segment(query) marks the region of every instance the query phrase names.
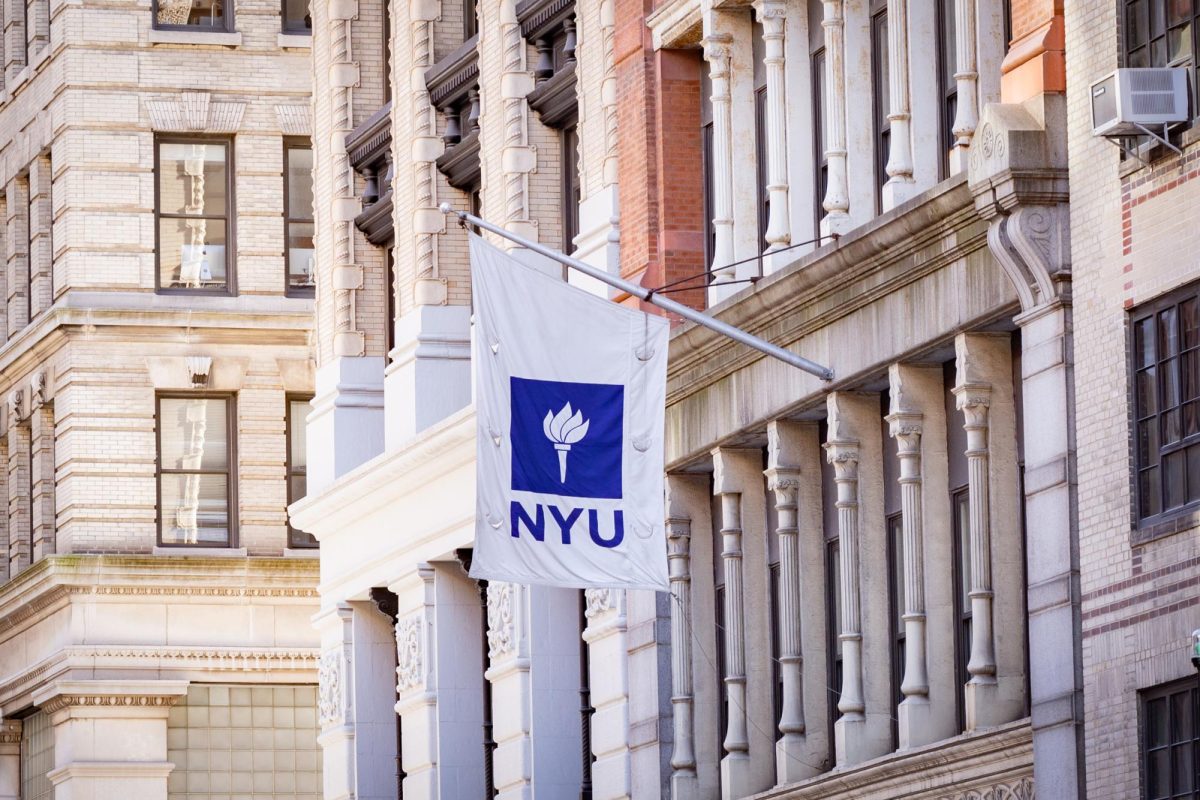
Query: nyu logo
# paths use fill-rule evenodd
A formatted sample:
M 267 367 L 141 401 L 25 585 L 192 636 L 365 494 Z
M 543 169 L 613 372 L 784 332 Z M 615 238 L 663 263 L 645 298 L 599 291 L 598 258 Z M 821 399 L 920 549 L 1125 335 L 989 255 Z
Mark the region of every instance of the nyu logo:
M 582 498 L 620 499 L 622 494 L 623 409 L 624 387 L 619 385 L 545 381 L 511 377 L 512 490 Z

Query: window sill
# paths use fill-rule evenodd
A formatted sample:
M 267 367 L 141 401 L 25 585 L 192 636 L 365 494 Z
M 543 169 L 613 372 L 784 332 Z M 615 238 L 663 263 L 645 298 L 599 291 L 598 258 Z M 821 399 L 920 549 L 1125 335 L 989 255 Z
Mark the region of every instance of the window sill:
M 307 34 L 298 34 L 278 33 L 277 40 L 278 47 L 282 49 L 289 48 L 296 48 L 311 49 L 312 36 Z
M 242 45 L 242 32 L 195 31 L 181 30 L 160 30 L 152 28 L 149 33 L 149 42 L 154 43 L 175 44 L 212 45 L 235 47 Z
M 1169 513 L 1166 517 L 1150 523 L 1139 524 L 1131 530 L 1130 539 L 1131 546 L 1141 546 L 1156 540 L 1180 533 L 1200 528 L 1200 509 L 1193 505 Z
M 247 554 L 246 548 L 211 547 L 197 546 L 157 546 L 152 547 L 152 556 L 192 556 L 215 557 L 246 558 Z

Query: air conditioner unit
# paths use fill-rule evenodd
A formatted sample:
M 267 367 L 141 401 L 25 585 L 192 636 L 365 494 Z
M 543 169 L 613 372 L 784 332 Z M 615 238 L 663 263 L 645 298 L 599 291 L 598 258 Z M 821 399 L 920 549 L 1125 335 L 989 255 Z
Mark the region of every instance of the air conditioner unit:
M 1146 129 L 1150 126 L 1164 126 L 1189 120 L 1187 68 L 1122 68 L 1091 85 L 1093 135 L 1107 137 L 1153 135 Z

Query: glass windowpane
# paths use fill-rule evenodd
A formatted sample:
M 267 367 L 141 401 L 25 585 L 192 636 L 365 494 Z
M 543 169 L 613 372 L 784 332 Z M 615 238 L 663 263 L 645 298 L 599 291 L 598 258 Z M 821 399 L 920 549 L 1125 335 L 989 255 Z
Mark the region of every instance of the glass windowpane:
M 1164 508 L 1169 509 L 1185 504 L 1186 468 L 1186 451 L 1178 450 L 1163 456 L 1161 464 L 1162 476 L 1166 495 Z
M 161 398 L 159 409 L 160 443 L 160 461 L 162 469 L 213 470 L 222 471 L 228 468 L 228 401 L 222 398 Z
M 182 25 L 225 29 L 224 6 L 223 0 L 158 0 L 156 25 L 163 26 L 178 26 Z
M 1142 470 L 1139 476 L 1139 494 L 1141 509 L 1141 516 L 1146 517 L 1157 515 L 1161 511 L 1160 490 L 1158 466 Z
M 159 220 L 159 252 L 160 286 L 165 289 L 224 289 L 227 285 L 226 254 L 226 224 L 223 220 L 203 219 L 163 218 Z
M 1167 24 L 1173 26 L 1189 22 L 1192 15 L 1192 0 L 1167 0 L 1166 4 L 1167 8 Z
M 288 147 L 287 151 L 288 187 L 288 219 L 312 219 L 314 202 L 312 177 L 313 155 L 311 148 L 303 147 Z
M 312 24 L 308 0 L 284 0 L 284 29 L 289 32 L 311 32 Z
M 1158 368 L 1151 366 L 1137 373 L 1137 415 L 1140 420 L 1158 414 L 1158 395 L 1156 381 Z
M 224 474 L 194 474 L 165 474 L 160 476 L 161 508 L 161 539 L 164 544 L 210 544 L 229 545 L 229 528 L 228 479 Z
M 315 224 L 306 222 L 288 222 L 288 242 L 289 285 L 295 288 L 315 286 L 315 257 L 314 240 Z
M 1141 45 L 1147 40 L 1149 31 L 1148 4 L 1149 0 L 1136 0 L 1126 7 L 1126 41 L 1129 46 Z
M 1192 35 L 1191 24 L 1170 29 L 1168 36 L 1168 63 L 1177 63 L 1191 58 L 1192 50 Z
M 1140 464 L 1151 464 L 1157 462 L 1159 446 L 1158 431 L 1158 422 L 1154 419 L 1149 419 L 1138 423 L 1138 455 Z
M 184 214 L 192 216 L 224 216 L 226 212 L 227 175 L 226 170 L 226 145 L 213 143 L 185 143 L 163 142 L 159 144 L 159 212 L 165 214 Z
M 289 464 L 291 469 L 302 469 L 306 467 L 306 419 L 310 406 L 308 400 L 289 400 L 290 460 Z
M 1163 445 L 1170 445 L 1180 440 L 1181 436 L 1181 411 L 1177 408 L 1166 412 L 1161 415 L 1162 437 Z
M 1193 298 L 1180 304 L 1180 320 L 1183 333 L 1183 348 L 1191 348 L 1200 346 L 1200 300 Z
M 956 496 L 956 526 L 959 542 L 959 567 L 961 579 L 960 596 L 961 609 L 964 614 L 970 614 L 971 604 L 969 594 L 971 587 L 971 545 L 969 495 L 964 491 Z

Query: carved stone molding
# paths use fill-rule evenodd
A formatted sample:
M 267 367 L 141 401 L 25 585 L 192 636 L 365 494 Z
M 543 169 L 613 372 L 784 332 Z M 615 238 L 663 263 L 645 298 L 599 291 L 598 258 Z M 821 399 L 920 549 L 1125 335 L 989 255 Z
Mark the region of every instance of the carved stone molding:
M 20 720 L 5 720 L 0 723 L 0 745 L 9 744 L 20 744 L 22 729 L 22 724 Z
M 190 131 L 210 133 L 233 133 L 239 129 L 246 105 L 241 102 L 213 102 L 209 92 L 182 92 L 173 99 L 145 101 L 153 130 L 171 132 Z
M 402 693 L 424 685 L 423 665 L 423 636 L 424 618 L 423 613 L 419 612 L 397 621 L 396 630 L 397 656 L 397 689 Z
M 1026 777 L 1007 783 L 999 783 L 988 787 L 972 789 L 957 794 L 940 796 L 937 800 L 1035 800 L 1035 791 L 1032 779 Z
M 607 588 L 590 588 L 585 590 L 585 598 L 586 602 L 585 617 L 590 620 L 608 611 L 612 610 L 615 606 L 614 590 Z
M 18 388 L 11 391 L 8 396 L 7 401 L 10 424 L 19 421 L 24 418 L 25 414 L 24 407 L 24 394 L 23 389 Z
M 48 399 L 48 391 L 47 375 L 45 370 L 39 370 L 31 376 L 31 388 L 30 407 L 31 411 L 40 409 Z
M 52 713 L 68 707 L 167 707 L 175 705 L 181 697 L 175 694 L 143 694 L 133 695 L 111 694 L 58 694 L 40 706 L 41 711 Z
M 515 600 L 513 583 L 493 582 L 488 583 L 487 594 L 487 610 L 489 658 L 494 660 L 515 650 L 514 604 Z
M 318 710 L 319 722 L 323 726 L 341 719 L 343 714 L 342 655 L 337 649 L 324 653 L 319 662 L 318 673 L 319 688 L 318 697 Z

